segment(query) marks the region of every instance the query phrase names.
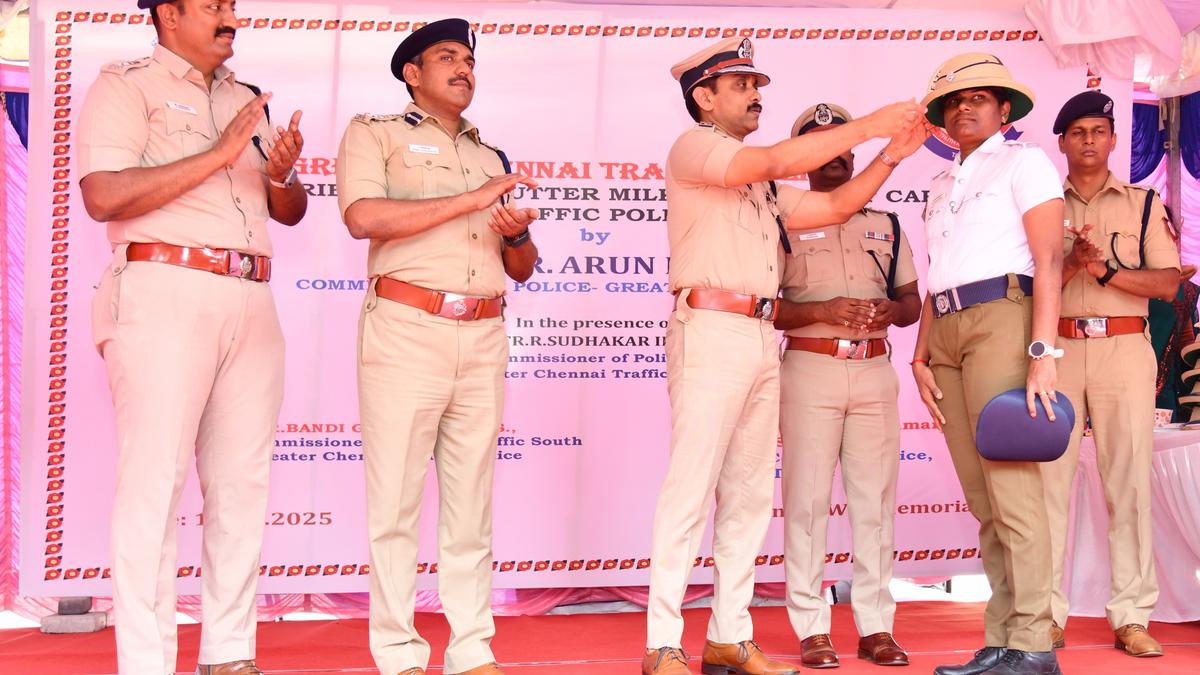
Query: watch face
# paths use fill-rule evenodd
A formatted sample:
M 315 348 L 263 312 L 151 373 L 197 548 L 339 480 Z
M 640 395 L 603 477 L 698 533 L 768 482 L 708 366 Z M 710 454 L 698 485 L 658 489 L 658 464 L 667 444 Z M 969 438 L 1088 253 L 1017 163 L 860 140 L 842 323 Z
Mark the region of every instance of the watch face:
M 1047 345 L 1044 342 L 1036 341 L 1030 344 L 1028 351 L 1031 357 L 1036 358 L 1040 358 L 1046 354 Z

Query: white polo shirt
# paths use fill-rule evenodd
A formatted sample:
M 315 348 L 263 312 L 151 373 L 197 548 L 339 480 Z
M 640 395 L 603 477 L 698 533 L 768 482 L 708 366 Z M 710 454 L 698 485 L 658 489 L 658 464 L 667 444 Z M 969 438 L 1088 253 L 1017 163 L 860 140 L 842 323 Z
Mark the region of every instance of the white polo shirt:
M 1063 197 L 1062 182 L 1055 167 L 1041 148 L 1034 144 L 1007 141 L 997 132 L 963 161 L 960 154 L 948 169 L 933 179 L 925 214 L 927 242 L 930 260 L 928 286 L 935 293 L 966 284 L 1011 273 L 1034 275 L 1034 265 L 1022 219 L 1023 214 L 1042 203 Z

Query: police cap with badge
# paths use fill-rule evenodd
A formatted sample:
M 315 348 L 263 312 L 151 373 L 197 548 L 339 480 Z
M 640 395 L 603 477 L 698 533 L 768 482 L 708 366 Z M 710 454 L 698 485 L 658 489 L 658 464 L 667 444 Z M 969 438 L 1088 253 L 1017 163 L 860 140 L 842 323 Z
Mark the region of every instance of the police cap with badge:
M 474 52 L 476 41 L 475 34 L 467 20 L 459 18 L 449 18 L 432 22 L 414 31 L 404 39 L 394 52 L 391 62 L 391 71 L 395 78 L 404 83 L 403 67 L 431 46 L 443 42 L 458 42 Z
M 746 73 L 756 75 L 757 87 L 763 87 L 770 83 L 770 78 L 753 64 L 753 47 L 749 38 L 739 38 L 734 37 L 722 40 L 673 65 L 670 70 L 672 77 L 679 82 L 685 100 L 691 112 L 692 106 L 691 92 L 700 84 L 709 79 L 723 74 Z
M 837 105 L 826 103 L 820 103 L 804 110 L 799 116 L 793 125 L 791 131 L 791 136 L 799 136 L 809 132 L 827 130 L 846 123 L 853 119 L 846 109 Z
M 1082 118 L 1105 118 L 1114 122 L 1113 110 L 1114 104 L 1111 98 L 1099 91 L 1088 90 L 1075 95 L 1064 104 L 1056 118 L 1052 130 L 1055 135 L 1062 135 L 1073 122 Z

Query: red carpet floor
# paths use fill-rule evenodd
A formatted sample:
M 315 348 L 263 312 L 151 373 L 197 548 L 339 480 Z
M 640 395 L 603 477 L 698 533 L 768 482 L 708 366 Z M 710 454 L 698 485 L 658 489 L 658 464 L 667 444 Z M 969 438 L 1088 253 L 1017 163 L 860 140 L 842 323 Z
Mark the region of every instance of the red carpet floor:
M 498 618 L 494 651 L 508 675 L 590 675 L 638 673 L 645 628 L 643 613 Z M 899 672 L 928 673 L 938 664 L 965 662 L 982 642 L 982 605 L 942 602 L 904 602 L 898 609 L 896 639 L 909 651 L 912 663 L 908 670 L 884 669 L 855 659 L 857 639 L 849 606 L 835 606 L 833 614 L 833 639 L 844 664 L 834 673 L 886 675 Z M 366 620 L 263 623 L 259 629 L 259 664 L 271 675 L 286 675 L 375 672 L 367 646 Z M 1068 647 L 1058 653 L 1062 669 L 1069 674 L 1200 674 L 1200 624 L 1151 624 L 1152 633 L 1167 647 L 1164 658 L 1134 659 L 1114 650 L 1110 630 L 1103 619 L 1073 618 L 1067 630 Z M 98 675 L 116 673 L 112 630 L 81 636 L 48 636 L 31 629 L 0 631 L 0 674 Z M 773 657 L 797 659 L 800 647 L 781 606 L 753 609 L 758 643 Z M 448 641 L 448 628 L 442 615 L 420 614 L 416 624 L 433 645 L 435 657 L 430 673 L 440 675 L 441 651 Z M 708 609 L 686 610 L 685 648 L 693 655 L 693 672 L 699 672 L 699 652 L 703 644 Z M 180 669 L 194 668 L 199 634 L 198 625 L 180 628 Z

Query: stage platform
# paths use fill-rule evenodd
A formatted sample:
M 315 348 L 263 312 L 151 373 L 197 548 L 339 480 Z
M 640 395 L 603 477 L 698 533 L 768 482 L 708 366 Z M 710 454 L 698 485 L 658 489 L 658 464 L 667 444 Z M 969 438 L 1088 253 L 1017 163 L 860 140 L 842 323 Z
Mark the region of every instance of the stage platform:
M 492 646 L 507 675 L 608 675 L 637 673 L 645 632 L 645 613 L 615 613 L 496 618 L 498 635 Z M 982 605 L 944 602 L 904 602 L 898 607 L 896 638 L 910 653 L 912 664 L 908 670 L 884 669 L 854 658 L 857 639 L 849 606 L 834 606 L 832 636 L 844 664 L 834 673 L 851 674 L 910 672 L 929 673 L 937 664 L 965 662 L 982 642 Z M 264 622 L 259 629 L 259 665 L 270 675 L 303 675 L 376 672 L 367 648 L 366 620 Z M 1200 623 L 1151 625 L 1152 633 L 1167 647 L 1164 658 L 1133 659 L 1113 648 L 1112 634 L 1103 619 L 1072 618 L 1067 631 L 1068 647 L 1058 652 L 1064 673 L 1131 675 L 1200 673 Z M 42 635 L 35 629 L 0 630 L 0 674 L 106 675 L 117 672 L 112 630 L 87 635 L 65 636 Z M 758 643 L 773 657 L 797 660 L 800 648 L 782 607 L 753 608 Z M 440 614 L 418 614 L 418 627 L 433 645 L 435 657 L 429 673 L 441 675 L 441 653 L 448 641 L 448 626 Z M 698 673 L 708 609 L 686 610 L 685 647 L 692 656 L 692 670 Z M 180 626 L 180 669 L 194 668 L 200 627 Z

